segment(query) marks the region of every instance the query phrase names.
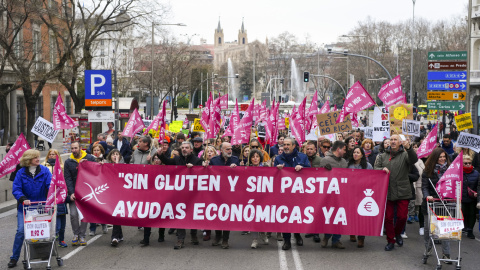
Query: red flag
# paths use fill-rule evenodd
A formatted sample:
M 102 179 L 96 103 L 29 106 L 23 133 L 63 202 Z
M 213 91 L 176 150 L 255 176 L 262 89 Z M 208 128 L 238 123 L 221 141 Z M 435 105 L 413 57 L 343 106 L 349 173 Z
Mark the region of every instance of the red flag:
M 64 178 L 62 169 L 59 161 L 59 157 L 57 155 L 55 164 L 53 170 L 51 182 L 48 193 L 46 201 L 46 205 L 60 204 L 64 203 L 67 195 L 67 190 L 66 183 Z
M 128 122 L 122 134 L 124 136 L 133 138 L 136 133 L 144 128 L 145 128 L 143 121 L 138 112 L 136 108 L 130 117 Z
M 320 110 L 320 114 L 328 113 L 330 110 L 330 105 L 328 99 L 324 104 Z
M 20 162 L 20 158 L 23 154 L 25 151 L 30 149 L 30 147 L 23 134 L 24 133 L 21 133 L 13 145 L 0 163 L 0 178 L 14 171 L 15 171 L 16 167 Z
M 234 132 L 237 128 L 240 122 L 239 111 L 237 98 L 236 101 L 234 109 L 230 118 L 229 125 L 224 134 L 222 137 L 229 136 L 233 136 Z
M 420 158 L 429 156 L 432 152 L 437 146 L 436 143 L 438 131 L 438 121 L 436 125 L 424 140 L 420 146 L 417 151 L 417 157 Z
M 66 111 L 61 95 L 59 94 L 55 103 L 55 104 L 53 112 L 53 120 L 54 130 L 66 129 L 70 129 L 75 127 L 79 125 L 79 124 L 67 115 Z
M 291 126 L 292 124 L 292 134 L 300 145 L 305 141 L 305 111 L 306 97 L 299 106 L 294 119 L 290 120 L 292 121 Z
M 344 121 L 344 117 L 349 114 L 358 112 L 368 108 L 369 107 L 375 105 L 375 103 L 373 99 L 368 93 L 363 86 L 358 80 L 350 89 L 347 95 L 341 111 L 337 119 L 336 123 L 340 123 Z
M 439 196 L 442 200 L 446 198 L 456 199 L 456 193 L 457 182 L 461 182 L 459 193 L 461 198 L 463 179 L 463 151 L 462 151 L 451 164 L 437 183 L 436 186 L 436 190 Z
M 394 78 L 382 86 L 378 94 L 378 96 L 383 103 L 384 103 L 385 107 L 390 107 L 390 106 L 395 104 L 404 102 L 404 95 L 402 91 L 402 89 L 400 75 L 399 75 Z
M 245 143 L 249 143 L 250 139 L 251 129 L 251 127 L 253 123 L 253 114 L 254 100 L 253 98 L 248 108 L 245 112 L 243 117 L 240 122 L 237 129 L 234 130 L 234 133 L 231 141 L 232 141 L 231 145 L 236 145 Z

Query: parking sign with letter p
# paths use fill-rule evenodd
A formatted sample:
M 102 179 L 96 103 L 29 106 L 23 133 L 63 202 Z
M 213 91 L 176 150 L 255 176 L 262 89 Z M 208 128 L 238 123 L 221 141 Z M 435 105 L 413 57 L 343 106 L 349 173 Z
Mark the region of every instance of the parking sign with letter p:
M 103 108 L 112 106 L 112 70 L 85 70 L 85 107 L 101 107 Z

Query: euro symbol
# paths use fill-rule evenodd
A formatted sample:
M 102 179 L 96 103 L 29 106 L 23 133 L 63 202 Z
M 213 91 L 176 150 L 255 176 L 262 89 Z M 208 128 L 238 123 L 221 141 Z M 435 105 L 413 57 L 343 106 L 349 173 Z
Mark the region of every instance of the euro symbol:
M 369 212 L 371 212 L 372 211 L 371 206 L 371 202 L 367 202 L 364 206 L 364 209 Z

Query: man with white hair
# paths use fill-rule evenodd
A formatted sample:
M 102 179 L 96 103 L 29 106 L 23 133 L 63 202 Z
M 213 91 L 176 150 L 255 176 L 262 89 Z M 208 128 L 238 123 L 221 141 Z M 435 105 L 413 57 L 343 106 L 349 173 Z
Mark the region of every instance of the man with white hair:
M 392 135 L 390 139 L 390 146 L 386 149 L 384 153 L 379 154 L 375 162 L 374 169 L 379 170 L 383 170 L 389 174 L 389 180 L 385 218 L 385 226 L 388 244 L 385 247 L 385 251 L 390 251 L 394 249 L 396 241 L 398 246 L 403 246 L 403 240 L 401 236 L 402 231 L 405 226 L 408 213 L 408 207 L 409 201 L 412 196 L 411 186 L 408 175 L 411 167 L 416 163 L 418 159 L 416 154 L 408 140 L 402 141 L 400 135 Z M 394 212 L 396 207 L 396 222 L 394 226 Z

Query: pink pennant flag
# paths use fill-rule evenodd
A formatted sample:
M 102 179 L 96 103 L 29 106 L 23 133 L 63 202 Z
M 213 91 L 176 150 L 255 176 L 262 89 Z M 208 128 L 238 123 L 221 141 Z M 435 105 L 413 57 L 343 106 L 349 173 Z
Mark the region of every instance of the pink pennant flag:
M 373 99 L 368 93 L 363 86 L 358 80 L 350 89 L 347 95 L 343 106 L 338 118 L 337 119 L 336 123 L 340 123 L 344 121 L 345 116 L 349 114 L 358 112 L 366 109 L 371 106 L 376 105 Z
M 446 198 L 456 199 L 456 183 L 461 181 L 460 190 L 460 197 L 461 193 L 463 181 L 463 150 L 455 159 L 451 164 L 437 183 L 436 186 L 436 190 L 439 196 L 442 200 Z
M 210 93 L 209 97 L 205 103 L 205 105 L 202 111 L 202 115 L 201 118 L 200 123 L 205 131 L 207 131 L 206 132 L 205 136 L 208 132 L 210 117 L 210 112 L 212 100 L 212 93 Z
M 130 117 L 124 130 L 122 134 L 126 137 L 131 137 L 133 140 L 134 135 L 145 127 L 142 119 L 137 110 L 136 108 Z
M 279 117 L 278 120 L 277 128 L 278 130 L 282 130 L 286 129 L 285 118 L 283 117 Z
M 403 94 L 402 89 L 400 75 L 399 75 L 394 78 L 382 86 L 378 94 L 378 96 L 383 103 L 384 103 L 385 107 L 388 107 L 395 104 L 404 102 L 405 95 Z
M 305 126 L 307 130 L 311 130 L 316 122 L 317 122 L 316 117 L 317 114 L 319 113 L 318 108 L 318 91 L 316 91 L 312 99 L 311 104 L 306 115 L 306 120 L 305 118 L 306 124 Z
M 221 96 L 218 97 L 220 98 L 216 98 L 220 100 L 220 109 L 223 110 L 228 110 L 228 94 Z
M 234 131 L 237 129 L 240 122 L 240 118 L 239 113 L 238 102 L 236 98 L 235 106 L 231 116 L 230 119 L 228 128 L 226 129 L 224 135 L 221 137 L 229 136 L 233 136 Z
M 266 107 L 266 100 L 264 100 L 261 105 L 260 110 L 260 117 L 261 121 L 262 121 L 267 118 L 267 111 L 268 111 Z
M 254 106 L 253 115 L 254 119 L 257 123 L 259 122 L 260 114 L 260 109 L 261 105 L 259 104 L 255 104 Z
M 163 144 L 164 138 L 165 140 L 166 126 L 166 105 L 167 101 L 165 100 L 164 100 L 162 109 L 162 113 L 159 119 L 159 140 L 159 144 Z
M 306 97 L 299 106 L 294 119 L 292 119 L 292 134 L 300 145 L 305 141 L 305 111 Z
M 324 104 L 320 110 L 320 114 L 324 114 L 329 112 L 330 110 L 330 105 L 328 99 Z
M 333 110 L 333 111 L 337 111 L 338 109 L 337 110 L 337 105 L 335 103 Z
M 232 145 L 236 145 L 240 144 L 249 143 L 250 139 L 251 129 L 251 127 L 253 123 L 253 114 L 254 100 L 253 98 L 248 108 L 245 112 L 242 119 L 241 119 L 237 129 L 234 130 L 234 133 L 232 137 Z
M 67 129 L 71 129 L 79 125 L 79 124 L 70 117 L 67 115 L 66 111 L 61 95 L 59 94 L 55 103 L 55 104 L 53 112 L 53 120 L 54 130 Z
M 352 126 L 357 127 L 359 127 L 359 125 L 357 113 L 352 113 L 351 116 L 352 116 L 351 119 Z
M 277 144 L 277 142 L 279 131 L 279 118 L 281 118 L 279 115 L 279 108 L 280 102 L 277 102 L 277 104 L 275 107 L 275 111 L 273 112 L 274 116 L 274 119 L 272 125 L 272 129 L 273 131 L 271 140 L 269 142 L 270 146 Z
M 438 122 L 432 130 L 424 140 L 417 151 L 417 157 L 420 158 L 429 156 L 432 152 L 437 146 L 437 142 L 438 126 Z
M 204 139 L 216 138 L 216 136 L 220 130 L 221 122 L 221 116 L 220 99 L 216 99 L 212 104 L 211 106 L 210 113 L 209 128 L 207 133 L 206 131 L 206 138 Z
M 66 183 L 64 178 L 62 169 L 59 161 L 59 157 L 57 155 L 55 164 L 53 170 L 51 182 L 48 192 L 46 201 L 46 205 L 60 204 L 64 203 L 67 196 L 67 190 Z
M 15 171 L 16 167 L 20 162 L 20 158 L 26 150 L 27 150 L 31 149 L 23 134 L 24 133 L 21 133 L 13 145 L 0 163 L 0 178 L 14 171 Z
M 275 102 L 273 102 L 272 105 L 271 110 L 269 110 L 269 114 L 267 118 L 265 128 L 266 132 L 266 136 L 265 139 L 267 142 L 271 142 L 274 136 L 274 132 L 275 132 L 274 128 L 275 118 Z

